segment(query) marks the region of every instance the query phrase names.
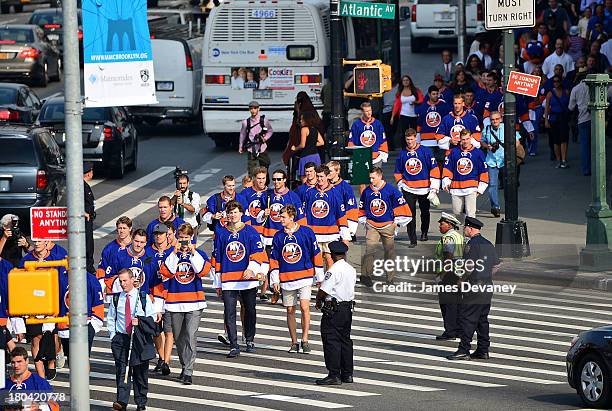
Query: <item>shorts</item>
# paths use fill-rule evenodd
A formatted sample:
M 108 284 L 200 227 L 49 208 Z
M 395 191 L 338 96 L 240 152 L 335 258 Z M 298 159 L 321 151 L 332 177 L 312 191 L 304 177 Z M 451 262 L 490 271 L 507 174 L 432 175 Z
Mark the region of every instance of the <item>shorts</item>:
M 318 242 L 318 244 L 319 248 L 322 253 L 330 253 L 329 244 L 331 242 Z
M 162 316 L 162 331 L 165 333 L 172 333 L 172 327 L 171 314 L 169 311 L 165 311 Z
M 25 336 L 26 334 L 26 339 L 31 342 L 32 338 L 43 334 L 42 325 L 43 324 L 26 324 L 26 331 Z
M 298 305 L 298 294 L 299 296 L 299 300 L 308 300 L 310 301 L 312 293 L 311 284 L 298 289 L 290 290 L 282 290 L 282 296 L 283 306 L 288 307 Z

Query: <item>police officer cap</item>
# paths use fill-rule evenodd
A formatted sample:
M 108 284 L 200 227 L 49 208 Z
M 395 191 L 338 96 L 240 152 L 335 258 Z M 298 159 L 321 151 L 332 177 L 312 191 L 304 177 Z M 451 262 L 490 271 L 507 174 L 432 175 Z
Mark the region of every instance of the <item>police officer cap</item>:
M 348 250 L 348 246 L 341 241 L 334 241 L 329 243 L 329 248 L 331 253 L 334 254 L 346 254 Z
M 83 174 L 85 174 L 93 170 L 93 163 L 91 162 L 84 162 L 83 165 Z
M 438 222 L 442 222 L 444 221 L 454 226 L 455 227 L 459 227 L 461 224 L 459 220 L 453 215 L 449 213 L 443 212 L 442 212 L 441 216 Z
M 468 227 L 472 227 L 477 229 L 481 229 L 482 228 L 484 224 L 479 220 L 473 217 L 466 216 L 464 226 Z
M 260 104 L 258 103 L 259 102 L 254 100 L 249 103 L 249 108 L 255 107 L 258 108 L 260 107 Z
M 167 233 L 168 231 L 168 227 L 164 224 L 159 223 L 154 226 L 153 233 Z

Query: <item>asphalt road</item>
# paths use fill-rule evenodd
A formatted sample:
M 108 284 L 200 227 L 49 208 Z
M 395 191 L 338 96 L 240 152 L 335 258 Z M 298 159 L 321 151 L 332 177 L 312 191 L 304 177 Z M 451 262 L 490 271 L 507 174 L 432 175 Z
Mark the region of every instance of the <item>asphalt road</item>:
M 186 410 L 222 408 L 247 410 L 270 409 L 354 408 L 363 409 L 457 409 L 468 410 L 506 408 L 516 410 L 552 409 L 559 410 L 581 408 L 579 399 L 566 383 L 564 357 L 571 339 L 577 332 L 609 323 L 612 305 L 608 294 L 543 286 L 519 286 L 515 295 L 496 295 L 491 313 L 492 357 L 490 361 L 450 362 L 443 357 L 454 351 L 454 342 L 436 342 L 435 337 L 442 329 L 436 296 L 429 294 L 380 294 L 358 287 L 358 302 L 353 321 L 353 338 L 355 349 L 355 384 L 331 388 L 318 388 L 313 380 L 325 374 L 319 331 L 320 313 L 313 313 L 311 340 L 313 354 L 287 355 L 289 342 L 283 307 L 258 303 L 257 354 L 243 354 L 236 360 L 225 359 L 227 349 L 216 340 L 216 334 L 223 330 L 222 305 L 206 279 L 208 307 L 203 315 L 198 336 L 198 356 L 193 386 L 185 387 L 170 378 L 150 377 L 149 409 Z M 159 126 L 139 129 L 140 149 L 138 169 L 121 180 L 108 179 L 98 170 L 92 186 L 97 200 L 97 218 L 95 222 L 96 258 L 104 245 L 112 240 L 115 219 L 128 214 L 135 222 L 135 227 L 145 227 L 156 215 L 155 207 L 157 198 L 174 190 L 173 169 L 178 166 L 189 171 L 194 189 L 207 198 L 219 189 L 221 177 L 228 173 L 240 177 L 244 173 L 246 159 L 237 153 L 218 150 L 210 139 L 193 131 L 190 126 L 175 126 L 163 121 Z M 93 408 L 107 410 L 114 399 L 114 368 L 106 331 L 97 336 L 92 356 L 90 388 Z M 439 47 L 426 54 L 411 55 L 408 46 L 409 34 L 403 22 L 402 43 L 403 73 L 410 73 L 418 87 L 426 89 L 434 75 L 428 68 L 439 62 Z M 63 369 L 53 384 L 58 389 L 68 391 L 68 369 Z M 48 88 L 35 90 L 42 98 L 61 90 L 63 83 L 52 83 Z M 26 21 L 25 14 L 0 15 L 0 23 Z M 205 250 L 210 251 L 209 237 L 205 231 L 199 238 Z M 172 365 L 174 376 L 180 371 L 176 357 Z M 280 152 L 273 154 L 273 163 L 279 163 Z M 420 283 L 420 279 L 406 277 L 402 280 Z

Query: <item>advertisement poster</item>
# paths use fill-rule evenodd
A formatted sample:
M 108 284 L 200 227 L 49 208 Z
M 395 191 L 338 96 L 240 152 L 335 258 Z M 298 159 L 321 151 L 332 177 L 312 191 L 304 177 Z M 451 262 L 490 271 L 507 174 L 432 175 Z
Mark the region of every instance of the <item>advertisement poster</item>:
M 231 76 L 230 80 L 231 88 L 236 90 L 245 89 L 270 90 L 294 90 L 294 72 L 292 68 L 270 67 L 233 67 L 231 70 Z
M 83 27 L 85 103 L 86 107 L 99 107 L 156 104 L 155 87 L 151 46 L 147 20 L 146 3 L 129 0 L 83 0 L 82 5 Z

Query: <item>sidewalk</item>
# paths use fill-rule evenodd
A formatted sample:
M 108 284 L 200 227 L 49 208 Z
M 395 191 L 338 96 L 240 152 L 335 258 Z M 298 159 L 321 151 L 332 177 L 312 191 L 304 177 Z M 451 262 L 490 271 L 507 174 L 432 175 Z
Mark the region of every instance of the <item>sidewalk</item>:
M 505 281 L 544 284 L 578 288 L 612 291 L 612 272 L 585 272 L 579 270 L 579 254 L 586 242 L 586 220 L 585 211 L 590 201 L 590 177 L 581 176 L 579 160 L 579 145 L 570 141 L 568 157 L 569 169 L 555 169 L 556 162 L 549 161 L 549 150 L 546 135 L 540 135 L 538 157 L 527 157 L 527 163 L 521 167 L 519 195 L 519 218 L 526 222 L 531 252 L 531 256 L 523 259 L 504 259 L 501 270 L 496 274 L 496 279 Z M 430 256 L 434 245 L 439 239 L 437 220 L 442 211 L 451 212 L 450 197 L 447 193 L 440 193 L 441 206 L 437 209 L 432 209 L 429 233 L 429 241 L 425 244 L 420 243 L 414 250 L 420 255 Z M 478 199 L 477 216 L 485 225 L 481 233 L 494 244 L 497 223 L 500 219 L 492 216 L 487 192 Z M 384 168 L 385 178 L 389 181 L 393 181 L 393 169 L 398 152 L 393 152 Z M 406 233 L 403 229 L 398 238 L 398 257 L 413 251 L 405 251 L 408 243 Z M 350 262 L 360 268 L 361 247 L 354 247 L 349 256 Z M 612 173 L 612 156 L 608 156 L 608 174 Z M 364 233 L 361 226 L 357 236 L 363 240 Z M 420 235 L 420 219 L 417 218 L 417 235 Z M 500 192 L 500 200 L 503 207 L 503 193 Z

